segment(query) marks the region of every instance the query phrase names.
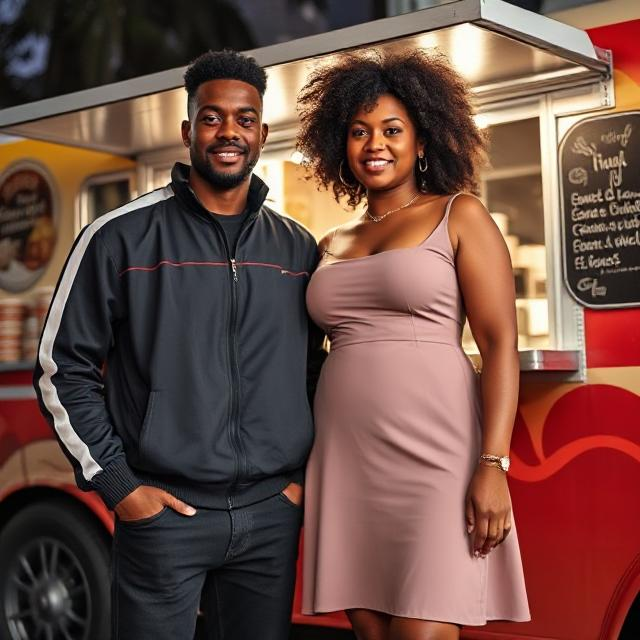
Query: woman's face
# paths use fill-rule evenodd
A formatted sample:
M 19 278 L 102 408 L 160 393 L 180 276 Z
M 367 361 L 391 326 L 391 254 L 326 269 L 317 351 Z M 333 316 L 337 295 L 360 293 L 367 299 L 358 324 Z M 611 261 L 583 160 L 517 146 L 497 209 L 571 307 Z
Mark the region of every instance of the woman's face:
M 387 190 L 409 182 L 416 189 L 414 167 L 421 145 L 417 138 L 415 128 L 403 103 L 393 95 L 385 94 L 378 98 L 376 105 L 370 113 L 361 108 L 354 116 L 348 128 L 346 153 L 349 167 L 356 178 L 368 190 Z

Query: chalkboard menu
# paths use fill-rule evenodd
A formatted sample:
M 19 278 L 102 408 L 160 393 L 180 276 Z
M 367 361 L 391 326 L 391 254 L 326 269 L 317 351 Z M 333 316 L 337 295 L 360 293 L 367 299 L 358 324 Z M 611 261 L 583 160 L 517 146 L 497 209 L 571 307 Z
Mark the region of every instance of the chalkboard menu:
M 640 305 L 640 110 L 595 117 L 582 120 L 571 128 L 564 137 L 559 147 L 564 269 L 565 281 L 570 293 L 583 305 L 596 308 L 626 307 Z

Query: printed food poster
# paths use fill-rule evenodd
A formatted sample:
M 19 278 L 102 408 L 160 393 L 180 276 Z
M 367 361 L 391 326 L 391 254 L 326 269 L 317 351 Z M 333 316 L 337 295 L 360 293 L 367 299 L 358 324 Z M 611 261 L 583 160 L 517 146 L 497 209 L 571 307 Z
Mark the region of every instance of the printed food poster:
M 43 273 L 53 254 L 56 241 L 56 223 L 55 198 L 51 182 L 43 170 L 33 163 L 22 163 L 12 166 L 0 176 L 0 288 L 12 292 L 21 292 L 31 287 Z

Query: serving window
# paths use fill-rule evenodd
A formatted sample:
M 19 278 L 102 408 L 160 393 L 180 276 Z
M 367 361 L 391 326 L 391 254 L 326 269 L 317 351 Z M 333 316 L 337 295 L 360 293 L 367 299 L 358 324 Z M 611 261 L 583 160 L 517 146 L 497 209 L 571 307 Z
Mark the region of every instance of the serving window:
M 559 197 L 557 152 L 558 136 L 575 118 L 576 108 L 593 110 L 601 97 L 596 86 L 588 85 L 580 89 L 564 90 L 483 107 L 477 117 L 479 125 L 485 129 L 489 140 L 489 163 L 480 176 L 480 196 L 503 235 L 511 257 L 516 293 L 516 307 L 521 369 L 554 372 L 567 380 L 583 380 L 585 369 L 583 330 L 583 310 L 569 295 L 563 283 L 559 211 Z M 355 211 L 335 201 L 331 192 L 318 190 L 314 182 L 307 179 L 293 144 L 295 126 L 272 137 L 254 171 L 269 185 L 267 204 L 276 210 L 301 221 L 319 240 L 329 229 L 363 213 L 364 203 Z M 139 176 L 146 191 L 169 179 L 168 160 L 184 155 L 184 148 L 172 148 L 140 158 Z M 467 323 L 463 333 L 463 346 L 470 355 L 478 352 Z
M 539 117 L 524 119 L 487 126 L 486 131 L 489 141 L 489 165 L 482 173 L 480 186 L 482 199 L 503 236 L 510 254 L 514 275 L 519 349 L 545 349 L 549 347 L 549 307 L 547 297 L 547 260 L 545 238 Z M 467 351 L 473 352 L 477 351 L 467 322 L 463 336 L 463 345 Z

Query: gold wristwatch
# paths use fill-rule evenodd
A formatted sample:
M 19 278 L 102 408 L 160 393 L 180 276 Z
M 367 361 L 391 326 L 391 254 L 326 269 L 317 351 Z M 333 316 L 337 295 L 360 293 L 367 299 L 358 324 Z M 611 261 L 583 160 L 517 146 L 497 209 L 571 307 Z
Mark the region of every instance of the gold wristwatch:
M 499 456 L 487 454 L 482 454 L 479 459 L 479 462 L 487 466 L 492 466 L 496 467 L 500 469 L 505 473 L 509 470 L 510 462 L 510 458 L 507 456 Z

